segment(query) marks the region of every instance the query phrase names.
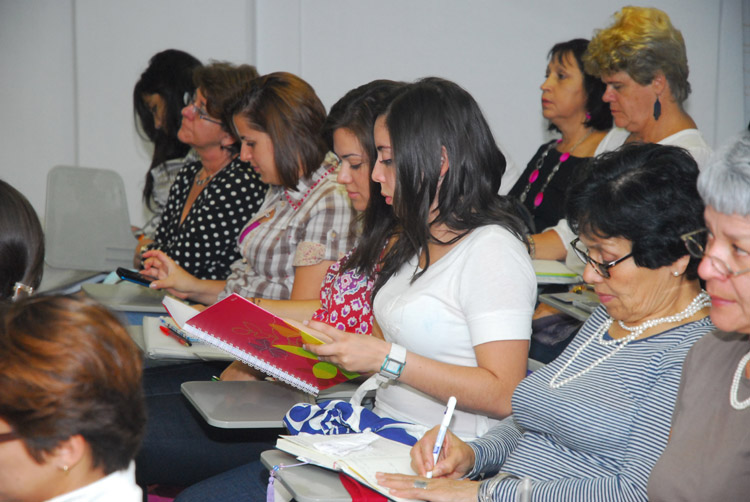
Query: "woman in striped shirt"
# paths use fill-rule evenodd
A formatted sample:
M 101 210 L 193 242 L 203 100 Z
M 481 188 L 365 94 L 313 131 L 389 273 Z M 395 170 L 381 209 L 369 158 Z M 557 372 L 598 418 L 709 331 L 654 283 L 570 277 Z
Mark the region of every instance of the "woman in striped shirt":
M 414 469 L 423 476 L 431 470 L 435 479 L 381 473 L 378 481 L 396 496 L 429 500 L 532 501 L 645 501 L 648 475 L 666 444 L 684 358 L 691 345 L 714 328 L 707 316 L 710 300 L 697 281 L 698 260 L 689 256 L 679 236 L 701 224 L 703 205 L 696 190 L 697 166 L 688 153 L 677 147 L 636 144 L 596 158 L 571 188 L 566 211 L 587 251 L 574 241 L 578 256 L 587 263 L 583 278 L 592 285 L 602 303 L 560 357 L 519 384 L 512 398 L 513 414 L 480 438 L 467 444 L 448 433 L 438 464 L 433 465 L 432 452 L 437 430 L 429 431 L 412 450 Z M 480 482 L 456 478 L 489 475 Z

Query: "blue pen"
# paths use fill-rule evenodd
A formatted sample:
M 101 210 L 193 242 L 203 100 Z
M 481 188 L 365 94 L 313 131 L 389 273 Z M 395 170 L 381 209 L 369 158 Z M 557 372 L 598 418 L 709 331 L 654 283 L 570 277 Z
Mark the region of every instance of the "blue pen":
M 456 398 L 452 395 L 448 401 L 444 415 L 433 450 L 433 467 L 437 464 L 440 452 L 441 451 L 443 442 L 456 405 Z M 426 475 L 427 478 L 432 478 L 432 471 L 429 471 Z

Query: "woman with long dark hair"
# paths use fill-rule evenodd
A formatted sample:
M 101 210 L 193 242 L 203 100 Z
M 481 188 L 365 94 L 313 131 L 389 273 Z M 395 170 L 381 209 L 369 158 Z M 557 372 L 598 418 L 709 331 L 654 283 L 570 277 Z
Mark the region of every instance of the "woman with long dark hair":
M 346 369 L 364 373 L 379 373 L 392 383 L 377 390 L 375 409 L 376 413 L 416 424 L 429 425 L 441 414 L 450 395 L 459 401 L 452 428 L 462 437 L 478 437 L 500 418 L 510 414 L 510 394 L 525 374 L 531 321 L 536 291 L 535 277 L 523 239 L 523 223 L 513 215 L 509 200 L 497 194 L 506 163 L 479 108 L 469 93 L 454 83 L 436 78 L 427 78 L 405 88 L 375 123 L 374 136 L 379 155 L 372 178 L 379 182 L 387 203 L 392 203 L 400 228 L 397 240 L 387 252 L 374 290 L 374 314 L 386 340 L 341 333 L 322 324 L 310 323 L 335 341 L 311 350 Z
M 187 92 L 191 95 L 196 91 L 193 76 L 194 69 L 201 66 L 201 62 L 190 54 L 176 49 L 168 49 L 155 54 L 150 60 L 148 66 L 141 75 L 133 90 L 133 103 L 136 127 L 140 135 L 153 144 L 152 160 L 145 178 L 143 193 L 143 202 L 147 210 L 153 215 L 141 230 L 147 237 L 152 238 L 166 205 L 170 187 L 176 178 L 177 174 L 185 163 L 185 158 L 190 150 L 190 146 L 180 141 L 177 136 L 182 120 L 181 111 L 184 106 L 184 96 Z

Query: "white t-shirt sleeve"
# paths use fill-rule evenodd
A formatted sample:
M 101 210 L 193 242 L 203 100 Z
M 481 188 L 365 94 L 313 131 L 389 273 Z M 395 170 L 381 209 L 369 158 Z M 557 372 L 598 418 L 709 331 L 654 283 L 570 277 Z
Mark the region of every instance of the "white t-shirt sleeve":
M 531 261 L 524 245 L 506 230 L 498 226 L 486 227 L 473 244 L 472 259 L 465 263 L 461 272 L 458 294 L 474 346 L 491 341 L 506 340 L 529 340 L 531 333 L 531 321 L 536 299 L 536 279 Z

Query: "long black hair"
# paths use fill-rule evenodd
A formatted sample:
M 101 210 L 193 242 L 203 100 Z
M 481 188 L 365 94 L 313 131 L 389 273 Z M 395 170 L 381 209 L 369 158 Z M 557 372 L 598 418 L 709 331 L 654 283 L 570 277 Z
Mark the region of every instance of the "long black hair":
M 14 292 L 14 286 L 16 282 L 37 289 L 41 283 L 45 252 L 44 237 L 41 224 L 35 211 L 26 197 L 5 181 L 0 180 L 0 302 L 11 299 Z
M 471 95 L 455 83 L 431 76 L 409 85 L 394 99 L 385 112 L 387 127 L 390 133 L 393 159 L 396 171 L 396 184 L 394 198 L 394 211 L 402 230 L 397 241 L 388 252 L 375 288 L 375 292 L 412 257 L 424 251 L 426 259 L 422 271 L 415 270 L 412 281 L 416 280 L 430 265 L 428 243 L 452 244 L 475 228 L 491 224 L 502 225 L 522 241 L 524 230 L 523 222 L 514 214 L 512 202 L 498 193 L 506 162 L 478 105 Z M 431 226 L 443 224 L 459 235 L 446 242 L 438 241 L 432 234 Z M 441 155 L 444 147 L 450 167 L 440 181 Z M 437 216 L 430 222 L 431 206 L 437 197 Z
M 153 192 L 153 180 L 150 171 L 167 160 L 185 157 L 191 147 L 177 140 L 177 134 L 181 125 L 181 111 L 184 106 L 184 96 L 186 92 L 192 94 L 195 90 L 193 79 L 193 70 L 201 66 L 201 62 L 190 54 L 176 49 L 169 49 L 158 53 L 151 58 L 148 66 L 135 85 L 133 95 L 134 116 L 137 130 L 141 136 L 154 144 L 154 150 L 150 167 L 146 175 L 143 193 L 143 201 L 151 210 L 151 196 Z M 152 112 L 144 101 L 144 95 L 157 94 L 165 101 L 165 119 L 162 129 L 155 129 Z
M 370 174 L 369 189 L 370 195 L 367 207 L 362 216 L 362 232 L 356 248 L 342 267 L 345 270 L 355 270 L 364 275 L 372 275 L 377 264 L 386 241 L 396 228 L 396 219 L 391 208 L 382 196 L 379 183 L 373 181 L 371 175 L 374 164 L 377 158 L 377 152 L 373 137 L 373 128 L 376 119 L 388 105 L 390 101 L 406 84 L 388 80 L 375 80 L 350 91 L 335 104 L 331 108 L 324 126 L 323 134 L 331 149 L 333 148 L 333 134 L 337 129 L 344 128 L 352 132 L 357 138 L 367 156 L 367 167 Z

